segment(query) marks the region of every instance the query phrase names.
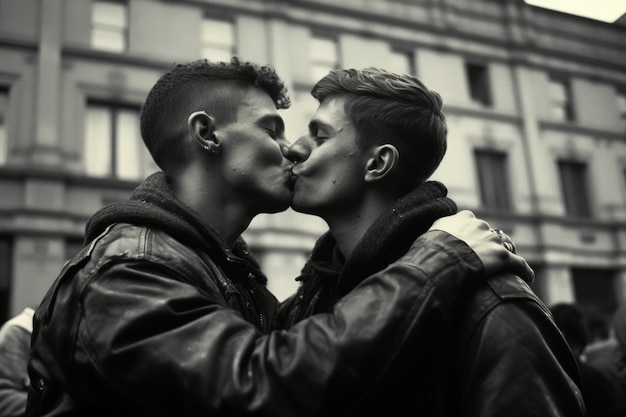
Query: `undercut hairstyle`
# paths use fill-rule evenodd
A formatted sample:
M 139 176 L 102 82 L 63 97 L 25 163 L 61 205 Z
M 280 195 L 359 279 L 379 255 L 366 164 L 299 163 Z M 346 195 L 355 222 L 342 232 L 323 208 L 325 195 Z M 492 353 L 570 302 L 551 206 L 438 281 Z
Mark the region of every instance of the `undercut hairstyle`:
M 203 110 L 214 118 L 218 126 L 235 121 L 238 105 L 250 88 L 260 88 L 269 95 L 278 109 L 286 109 L 291 105 L 285 84 L 271 66 L 262 66 L 249 62 L 243 62 L 237 57 L 233 57 L 230 62 L 210 62 L 206 59 L 176 65 L 168 71 L 157 81 L 148 94 L 142 109 L 140 125 L 142 139 L 157 164 L 164 171 L 175 169 L 183 156 L 179 140 L 187 135 L 187 119 L 192 112 Z
M 416 77 L 409 75 L 400 75 L 376 68 L 361 69 L 333 70 L 313 87 L 311 94 L 320 102 L 329 97 L 346 97 L 344 109 L 354 125 L 357 132 L 357 144 L 362 148 L 390 143 L 396 147 L 400 154 L 399 173 L 394 178 L 402 183 L 403 189 L 407 190 L 420 184 L 430 177 L 440 163 L 447 149 L 447 128 L 444 114 L 442 110 L 442 99 L 439 94 L 429 89 Z

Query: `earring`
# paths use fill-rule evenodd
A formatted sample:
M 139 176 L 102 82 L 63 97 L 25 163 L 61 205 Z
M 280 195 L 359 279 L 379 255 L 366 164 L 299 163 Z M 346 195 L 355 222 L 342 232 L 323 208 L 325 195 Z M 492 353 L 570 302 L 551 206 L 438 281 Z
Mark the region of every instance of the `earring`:
M 215 137 L 215 135 L 213 135 L 213 137 L 214 141 L 210 143 L 210 152 L 211 154 L 215 154 L 219 153 L 220 143 Z

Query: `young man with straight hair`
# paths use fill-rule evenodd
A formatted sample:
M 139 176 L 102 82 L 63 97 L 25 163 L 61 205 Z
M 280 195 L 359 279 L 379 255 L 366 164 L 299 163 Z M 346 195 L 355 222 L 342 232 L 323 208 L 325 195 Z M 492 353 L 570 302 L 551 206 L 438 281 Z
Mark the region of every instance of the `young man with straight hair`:
M 360 284 L 362 277 L 377 273 L 396 261 L 418 238 L 423 243 L 433 243 L 440 238 L 427 231 L 438 219 L 456 213 L 457 208 L 443 184 L 428 179 L 444 157 L 447 144 L 447 130 L 441 97 L 413 76 L 393 74 L 380 69 L 372 69 L 332 71 L 315 85 L 311 93 L 320 103 L 309 124 L 309 134 L 295 142 L 290 149 L 289 158 L 295 161 L 292 206 L 295 210 L 321 216 L 331 229 L 319 239 L 299 278 L 301 285 L 297 293 L 282 305 L 278 322 L 287 328 L 296 326 L 308 317 L 333 311 L 344 302 L 346 295 Z M 431 343 L 409 345 L 396 351 L 393 363 L 371 363 L 371 379 L 376 381 L 375 388 L 360 391 L 360 400 L 338 415 L 371 416 L 485 417 L 496 416 L 576 417 L 584 415 L 576 362 L 545 306 L 522 279 L 505 271 L 468 287 L 457 305 L 439 315 L 433 315 L 429 324 Z M 355 385 L 344 389 L 336 395 L 355 395 L 362 388 Z M 373 320 L 380 314 L 375 310 L 362 312 Z
M 287 147 L 283 121 L 277 110 L 290 106 L 284 85 L 273 69 L 233 59 L 230 63 L 195 62 L 176 66 L 160 78 L 149 93 L 141 114 L 141 131 L 145 144 L 162 171 L 149 177 L 135 191 L 128 201 L 108 206 L 96 213 L 87 224 L 84 249 L 68 261 L 35 313 L 29 374 L 31 380 L 27 416 L 294 416 L 327 415 L 358 400 L 353 395 L 335 396 L 347 386 L 370 387 L 370 365 L 392 363 L 400 346 L 411 349 L 430 344 L 430 318 L 444 313 L 467 285 L 491 272 L 510 267 L 525 269 L 525 260 L 504 250 L 485 222 L 466 216 L 446 217 L 415 242 L 397 262 L 363 280 L 332 313 L 316 315 L 287 330 L 270 331 L 278 301 L 265 288 L 266 279 L 240 236 L 254 216 L 262 212 L 278 212 L 287 208 L 291 198 L 290 181 L 292 164 L 282 154 Z M 378 311 L 375 318 L 362 311 Z

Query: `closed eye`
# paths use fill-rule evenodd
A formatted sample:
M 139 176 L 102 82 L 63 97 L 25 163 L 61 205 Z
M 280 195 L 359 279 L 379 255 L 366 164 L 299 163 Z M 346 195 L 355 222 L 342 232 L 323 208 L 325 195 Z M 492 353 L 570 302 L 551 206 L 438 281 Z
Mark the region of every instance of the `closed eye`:
M 325 123 L 318 120 L 311 120 L 309 123 L 309 133 L 310 135 L 318 146 L 322 144 L 331 138 L 334 134 L 331 126 Z
M 270 128 L 266 129 L 267 132 L 270 137 L 275 140 L 278 138 L 278 135 L 274 129 L 268 129 Z
M 276 115 L 263 116 L 259 121 L 259 126 L 263 128 L 268 134 L 271 138 L 275 140 L 282 139 L 284 135 L 284 124 L 283 119 Z

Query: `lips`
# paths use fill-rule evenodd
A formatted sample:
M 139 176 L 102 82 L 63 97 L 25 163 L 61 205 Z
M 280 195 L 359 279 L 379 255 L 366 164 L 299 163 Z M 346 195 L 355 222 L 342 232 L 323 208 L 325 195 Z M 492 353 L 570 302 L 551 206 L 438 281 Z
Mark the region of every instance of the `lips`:
M 289 188 L 293 191 L 294 190 L 297 179 L 297 177 L 293 172 L 293 170 L 291 170 L 289 174 L 288 183 Z

